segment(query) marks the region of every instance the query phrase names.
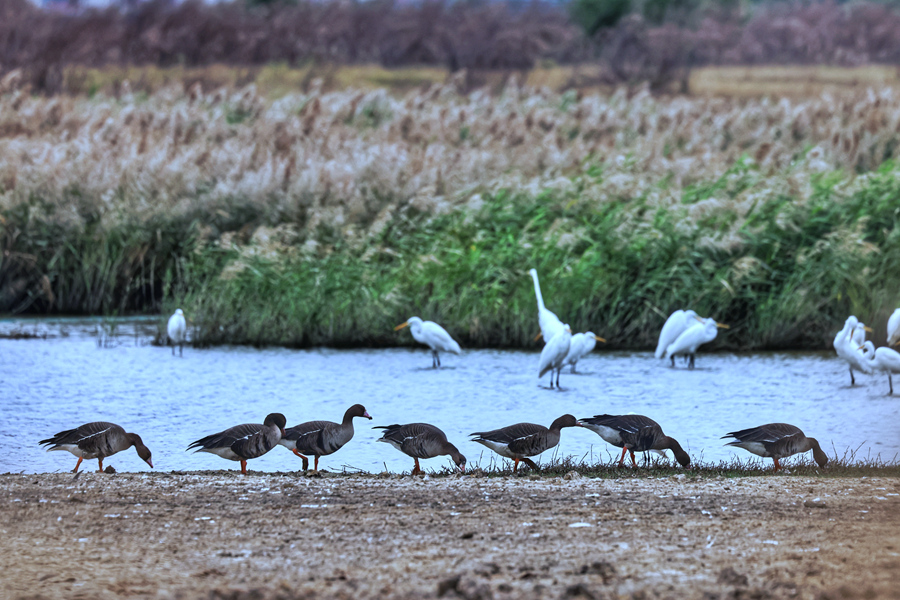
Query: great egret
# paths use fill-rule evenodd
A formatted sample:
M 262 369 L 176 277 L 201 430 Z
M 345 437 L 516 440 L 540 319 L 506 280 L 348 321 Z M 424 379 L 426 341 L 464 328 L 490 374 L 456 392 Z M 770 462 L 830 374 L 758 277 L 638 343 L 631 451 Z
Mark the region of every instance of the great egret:
M 172 344 L 172 354 L 175 355 L 175 346 L 179 346 L 179 356 L 183 356 L 183 346 L 186 339 L 186 334 L 187 326 L 185 317 L 182 309 L 178 308 L 170 317 L 167 324 L 167 331 L 168 337 Z
M 684 467 L 689 467 L 691 462 L 689 456 L 675 439 L 665 435 L 661 427 L 658 423 L 646 416 L 630 414 L 631 415 L 598 415 L 591 418 L 579 419 L 579 425 L 595 432 L 609 444 L 623 449 L 618 466 L 622 466 L 625 458 L 626 452 L 630 452 L 632 463 L 636 468 L 635 452 L 642 452 L 646 453 L 652 451 L 662 454 L 664 450 L 671 449 L 677 461 Z
M 534 470 L 538 470 L 537 465 L 527 457 L 535 456 L 559 444 L 560 438 L 560 432 L 562 428 L 579 426 L 574 416 L 567 414 L 556 419 L 549 428 L 537 424 L 527 423 L 519 423 L 491 431 L 477 432 L 469 435 L 475 436 L 471 441 L 477 442 L 489 448 L 500 455 L 514 460 L 514 466 L 513 473 L 517 472 L 519 461 L 524 462 Z
M 371 420 L 372 418 L 362 404 L 355 404 L 346 411 L 341 424 L 327 421 L 311 421 L 285 429 L 285 433 L 278 443 L 287 448 L 303 460 L 302 467 L 304 471 L 308 469 L 308 459 L 305 455 L 314 456 L 314 471 L 318 471 L 318 461 L 320 456 L 330 455 L 338 450 L 352 439 L 354 432 L 352 421 L 354 417 L 363 417 Z
M 695 355 L 700 345 L 707 343 L 715 339 L 717 335 L 718 328 L 729 328 L 729 326 L 721 323 L 717 323 L 713 318 L 708 318 L 691 326 L 677 337 L 678 338 L 667 347 L 666 352 L 668 356 L 672 358 L 672 366 L 674 366 L 674 356 L 679 355 L 686 355 L 689 359 L 689 369 L 693 369 L 695 365 Z
M 543 299 L 536 269 L 531 268 L 529 273 L 533 279 L 537 303 L 539 318 L 539 326 L 541 331 L 541 335 L 547 344 L 556 334 L 564 328 L 564 324 L 560 320 L 554 313 L 546 309 Z
M 814 459 L 820 467 L 824 467 L 828 461 L 826 454 L 822 451 L 817 440 L 813 438 L 808 438 L 798 427 L 785 423 L 773 423 L 729 433 L 720 439 L 731 437 L 736 440 L 725 444 L 742 448 L 761 457 L 773 458 L 776 472 L 780 469 L 779 459 L 812 450 Z
M 892 378 L 892 374 L 900 374 L 900 353 L 888 347 L 874 348 L 874 344 L 870 341 L 866 341 L 862 348 L 864 356 L 873 370 L 887 374 L 889 381 L 889 395 L 893 395 Z
M 670 315 L 666 321 L 660 333 L 658 344 L 655 353 L 657 359 L 663 358 L 666 353 L 666 349 L 685 331 L 693 325 L 702 320 L 694 310 L 677 310 Z M 672 357 L 672 363 L 674 367 L 674 357 Z
M 900 308 L 897 308 L 889 318 L 887 326 L 887 342 L 888 346 L 894 346 L 900 344 Z
M 564 360 L 563 365 L 572 365 L 572 373 L 576 373 L 576 364 L 582 357 L 594 350 L 597 341 L 606 342 L 604 338 L 598 337 L 591 331 L 584 333 L 579 333 L 572 335 L 569 350 Z
M 851 385 L 855 385 L 854 369 L 864 373 L 871 373 L 871 367 L 866 360 L 859 348 L 863 345 L 863 341 L 858 344 L 852 341 L 855 336 L 854 331 L 859 328 L 865 330 L 865 326 L 861 324 L 855 316 L 850 316 L 845 321 L 844 327 L 834 338 L 833 345 L 838 356 L 848 363 L 851 377 Z
M 84 459 L 98 459 L 99 467 L 98 472 L 103 472 L 102 459 L 134 446 L 138 456 L 152 468 L 151 452 L 144 444 L 139 435 L 132 433 L 127 433 L 121 426 L 107 422 L 91 422 L 70 430 L 59 432 L 52 437 L 39 442 L 40 445 L 48 446 L 47 451 L 66 450 L 79 458 L 73 472 L 77 472 L 80 465 Z
M 547 342 L 542 351 L 540 356 L 539 371 L 539 379 L 549 371 L 551 373 L 550 384 L 550 388 L 553 389 L 553 374 L 556 373 L 556 387 L 559 388 L 559 376 L 564 365 L 565 359 L 569 351 L 572 336 L 570 327 L 564 324 L 563 329 Z
M 415 464 L 411 474 L 416 475 L 421 473 L 418 459 L 426 459 L 448 454 L 459 469 L 464 473 L 466 464 L 466 459 L 453 444 L 449 443 L 443 431 L 432 425 L 424 423 L 412 423 L 404 425 L 377 426 L 373 429 L 385 429 L 383 436 L 377 440 L 391 445 L 407 455 L 414 458 Z
M 449 352 L 459 355 L 461 351 L 459 344 L 455 341 L 445 329 L 433 321 L 424 321 L 420 318 L 415 316 L 410 318 L 405 322 L 395 327 L 394 330 L 397 331 L 409 326 L 414 339 L 420 343 L 427 345 L 431 349 L 433 360 L 433 368 L 439 368 L 441 365 L 439 356 L 439 352 Z
M 210 452 L 228 460 L 239 461 L 241 465 L 241 474 L 246 475 L 247 460 L 262 456 L 278 445 L 283 435 L 286 422 L 285 416 L 280 413 L 273 413 L 266 416 L 263 424 L 244 424 L 232 427 L 222 432 L 202 438 L 190 444 L 187 450 L 195 449 L 199 452 Z

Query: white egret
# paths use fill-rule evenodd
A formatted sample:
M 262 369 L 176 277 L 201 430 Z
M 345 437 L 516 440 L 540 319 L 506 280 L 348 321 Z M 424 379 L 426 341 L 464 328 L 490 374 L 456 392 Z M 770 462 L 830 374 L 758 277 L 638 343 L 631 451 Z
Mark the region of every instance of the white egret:
M 182 310 L 179 308 L 170 317 L 167 324 L 167 331 L 168 337 L 172 345 L 172 353 L 174 357 L 176 344 L 179 348 L 179 356 L 183 356 L 183 346 L 186 339 L 186 332 L 187 328 L 186 319 Z
M 658 344 L 655 353 L 657 359 L 661 358 L 666 355 L 666 350 L 678 337 L 682 333 L 702 319 L 692 310 L 677 310 L 670 315 L 666 321 L 660 333 Z M 674 367 L 674 357 L 672 357 L 672 363 Z
M 892 374 L 900 374 L 900 353 L 888 347 L 881 347 L 876 350 L 872 341 L 866 341 L 862 348 L 863 354 L 873 370 L 888 374 L 889 383 L 889 395 L 893 395 L 892 378 Z
M 548 340 L 541 353 L 539 367 L 539 378 L 543 377 L 547 372 L 551 372 L 550 384 L 550 388 L 553 389 L 553 374 L 556 373 L 556 387 L 559 388 L 559 376 L 564 365 L 565 359 L 569 351 L 572 336 L 570 326 L 564 325 L 562 330 L 557 333 L 554 337 Z
M 571 339 L 568 353 L 564 360 L 563 365 L 572 365 L 572 373 L 576 373 L 576 364 L 582 357 L 594 350 L 597 341 L 606 342 L 604 338 L 600 337 L 589 331 L 590 332 L 574 334 Z
M 433 360 L 433 368 L 439 368 L 441 365 L 439 356 L 439 352 L 449 352 L 459 355 L 461 351 L 459 344 L 455 341 L 445 329 L 433 321 L 424 321 L 420 318 L 415 316 L 409 318 L 406 322 L 399 325 L 394 328 L 395 332 L 408 326 L 414 339 L 420 343 L 427 345 L 431 349 Z
M 534 284 L 536 297 L 539 316 L 539 324 L 541 332 L 539 337 L 543 336 L 546 344 L 558 333 L 565 327 L 556 314 L 546 309 L 543 299 L 536 269 L 531 268 L 529 272 L 533 280 Z
M 679 355 L 683 355 L 689 357 L 689 363 L 688 368 L 693 370 L 694 366 L 696 352 L 700 345 L 707 343 L 715 339 L 717 335 L 718 328 L 729 328 L 729 326 L 721 323 L 717 323 L 713 318 L 708 318 L 693 325 L 679 335 L 677 339 L 667 347 L 666 354 L 672 358 L 672 364 L 674 367 L 674 356 Z
M 900 344 L 900 308 L 897 308 L 889 318 L 887 326 L 887 342 L 888 346 L 894 346 Z
M 856 345 L 853 341 L 855 329 L 860 328 L 866 330 L 865 326 L 860 323 L 856 317 L 852 315 L 845 320 L 844 328 L 834 337 L 833 345 L 838 356 L 848 363 L 851 377 L 851 385 L 855 385 L 854 369 L 864 373 L 871 373 L 871 367 L 866 360 L 859 348 L 863 345 L 863 341 Z

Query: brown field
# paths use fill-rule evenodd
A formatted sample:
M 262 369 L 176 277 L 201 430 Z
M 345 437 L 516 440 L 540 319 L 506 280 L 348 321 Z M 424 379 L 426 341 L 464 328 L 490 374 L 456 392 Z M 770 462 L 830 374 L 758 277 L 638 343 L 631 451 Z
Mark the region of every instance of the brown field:
M 499 599 L 510 598 L 896 598 L 900 593 L 900 480 L 890 477 L 815 478 L 785 475 L 730 478 L 588 479 L 571 474 L 563 478 L 518 477 L 300 476 L 296 474 L 172 473 L 106 475 L 86 472 L 75 478 L 70 474 L 0 475 L 0 526 L 2 533 L 0 599 L 98 598 L 435 598 Z

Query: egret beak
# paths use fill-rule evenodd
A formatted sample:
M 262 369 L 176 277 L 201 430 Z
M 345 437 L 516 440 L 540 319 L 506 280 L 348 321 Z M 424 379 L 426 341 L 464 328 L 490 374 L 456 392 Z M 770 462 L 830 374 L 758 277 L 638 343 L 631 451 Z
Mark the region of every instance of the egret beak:
M 606 343 L 606 340 L 603 338 L 595 335 L 594 338 L 597 342 L 598 341 Z
M 730 329 L 730 326 L 726 324 L 720 323 L 717 322 L 716 324 L 717 328 Z
M 408 321 L 399 325 L 394 328 L 394 331 L 398 331 L 410 325 Z
M 896 346 L 900 345 L 900 340 L 897 340 L 899 341 L 893 343 L 893 344 L 890 345 L 892 346 Z
M 542 335 L 542 332 L 539 332 L 533 339 L 533 341 L 537 341 L 537 340 L 541 339 Z
M 874 331 L 873 330 L 872 328 L 868 326 L 865 326 L 863 327 L 864 331 L 865 331 L 870 333 Z
M 706 322 L 705 321 L 702 317 L 696 316 L 694 317 L 698 322 L 702 323 Z
M 858 347 L 858 350 L 863 350 L 865 346 L 863 345 L 862 345 Z

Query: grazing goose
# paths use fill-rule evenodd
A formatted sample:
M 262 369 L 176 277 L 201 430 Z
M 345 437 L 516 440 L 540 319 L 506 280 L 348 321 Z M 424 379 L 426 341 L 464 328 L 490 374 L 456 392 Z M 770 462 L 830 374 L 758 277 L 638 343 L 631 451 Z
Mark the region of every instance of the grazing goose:
M 644 452 L 655 451 L 661 454 L 663 450 L 671 449 L 677 461 L 684 467 L 689 467 L 691 462 L 689 456 L 675 439 L 665 435 L 660 425 L 644 415 L 598 415 L 591 418 L 579 419 L 579 424 L 595 432 L 608 443 L 617 447 L 624 448 L 619 463 L 619 467 L 623 465 L 626 452 L 630 452 L 632 463 L 636 467 L 635 452 Z
M 694 310 L 677 310 L 670 315 L 666 321 L 661 331 L 657 347 L 655 351 L 655 356 L 658 360 L 666 354 L 666 349 L 685 331 L 697 322 L 704 322 Z M 674 356 L 672 356 L 672 364 L 674 367 Z
M 859 349 L 864 343 L 865 331 L 872 331 L 860 322 L 855 316 L 851 316 L 846 319 L 843 329 L 836 336 L 833 341 L 833 345 L 838 356 L 848 363 L 851 379 L 851 385 L 855 385 L 854 370 L 866 373 L 871 373 L 872 367 Z M 862 341 L 855 342 L 861 338 Z
M 73 471 L 77 473 L 82 460 L 96 458 L 99 462 L 99 472 L 103 472 L 103 459 L 134 446 L 138 455 L 152 468 L 151 452 L 144 444 L 139 435 L 132 433 L 127 433 L 121 426 L 107 422 L 90 422 L 77 428 L 60 432 L 48 439 L 42 440 L 38 444 L 49 446 L 46 451 L 66 450 L 79 458 Z
M 557 334 L 564 329 L 564 325 L 556 315 L 545 307 L 543 299 L 536 269 L 531 268 L 529 273 L 533 279 L 539 316 L 539 321 L 540 333 L 535 339 L 542 337 L 547 344 Z
M 873 371 L 879 371 L 888 375 L 889 383 L 889 395 L 893 395 L 892 374 L 900 374 L 900 353 L 888 347 L 874 348 L 874 344 L 870 341 L 866 341 L 862 348 L 865 357 Z
M 187 327 L 185 318 L 182 309 L 178 308 L 170 317 L 167 324 L 167 331 L 168 337 L 172 345 L 172 354 L 175 355 L 175 346 L 179 346 L 179 356 L 183 356 L 183 346 L 186 339 L 186 331 Z
M 689 359 L 688 369 L 693 369 L 695 364 L 695 355 L 700 345 L 707 343 L 715 339 L 717 335 L 718 328 L 729 328 L 729 326 L 721 323 L 717 323 L 713 318 L 708 318 L 689 327 L 676 338 L 666 349 L 666 354 L 671 358 L 673 368 L 675 355 L 686 355 Z
M 308 469 L 308 459 L 305 455 L 314 455 L 314 471 L 318 471 L 318 461 L 320 456 L 330 455 L 338 450 L 352 439 L 354 432 L 352 421 L 354 417 L 363 417 L 371 420 L 372 418 L 362 404 L 355 404 L 346 411 L 340 424 L 327 421 L 311 421 L 285 429 L 284 434 L 278 443 L 291 451 L 303 460 L 302 467 L 304 471 Z
M 520 461 L 525 463 L 534 470 L 538 470 L 538 466 L 527 457 L 535 456 L 557 445 L 560 440 L 560 432 L 562 428 L 579 426 L 574 416 L 567 414 L 556 419 L 551 425 L 549 429 L 541 425 L 529 423 L 519 423 L 495 430 L 469 434 L 475 437 L 471 440 L 482 444 L 500 455 L 514 460 L 514 473 L 516 473 Z
M 773 458 L 776 472 L 780 469 L 779 459 L 812 450 L 814 459 L 820 467 L 824 467 L 828 461 L 826 454 L 822 451 L 816 439 L 806 437 L 800 429 L 793 425 L 782 423 L 773 423 L 729 433 L 720 439 L 732 437 L 736 440 L 725 445 L 740 447 L 758 456 Z
M 441 365 L 439 356 L 439 352 L 450 352 L 459 355 L 461 351 L 459 344 L 455 341 L 443 327 L 432 321 L 424 321 L 420 318 L 415 316 L 410 318 L 405 322 L 395 327 L 394 330 L 397 331 L 409 326 L 414 339 L 418 342 L 429 346 L 432 352 L 433 362 L 433 368 L 439 368 Z
M 190 444 L 187 450 L 196 449 L 197 452 L 210 452 L 228 460 L 240 461 L 242 474 L 247 475 L 246 466 L 247 460 L 260 457 L 268 452 L 278 444 L 284 434 L 286 419 L 284 415 L 278 412 L 267 415 L 263 424 L 244 424 L 233 427 L 219 433 L 207 436 Z
M 887 326 L 887 346 L 894 346 L 900 344 L 900 308 L 897 308 L 889 318 Z
M 384 429 L 383 437 L 376 441 L 388 443 L 407 455 L 414 458 L 415 465 L 411 475 L 417 475 L 421 473 L 419 459 L 431 458 L 443 455 L 449 455 L 459 469 L 463 472 L 465 471 L 466 459 L 453 444 L 449 443 L 444 432 L 432 425 L 424 423 L 413 423 L 404 425 L 377 426 L 373 429 Z
M 582 357 L 594 350 L 597 341 L 606 342 L 605 338 L 597 337 L 594 333 L 590 332 L 574 334 L 571 339 L 569 350 L 564 360 L 564 365 L 572 365 L 572 373 L 576 373 L 576 364 Z
M 550 390 L 554 385 L 553 378 L 554 372 L 556 375 L 556 386 L 559 390 L 559 377 L 570 348 L 572 335 L 569 326 L 565 325 L 563 329 L 557 333 L 553 338 L 549 340 L 542 350 L 540 357 L 539 368 L 539 379 L 549 371 L 551 375 L 550 382 Z

